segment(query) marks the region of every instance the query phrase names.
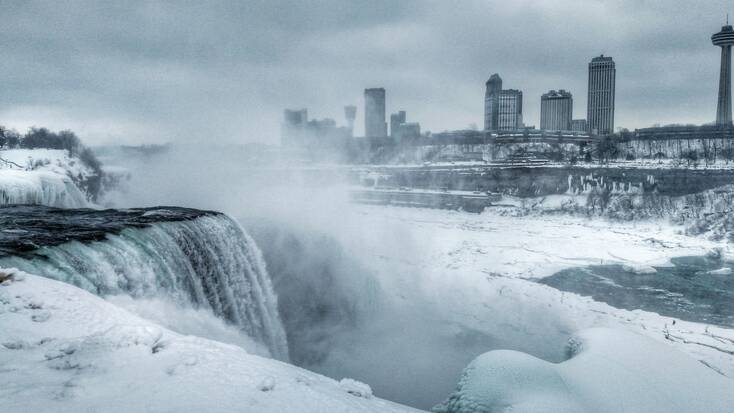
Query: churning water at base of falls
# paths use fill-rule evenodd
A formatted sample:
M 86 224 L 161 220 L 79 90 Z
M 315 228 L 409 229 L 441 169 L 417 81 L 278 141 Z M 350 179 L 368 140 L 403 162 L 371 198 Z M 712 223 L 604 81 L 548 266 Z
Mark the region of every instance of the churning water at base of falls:
M 179 208 L 153 208 L 115 211 L 71 210 L 24 206 L 0 208 L 0 260 L 0 267 L 12 267 L 72 284 L 102 296 L 126 294 L 134 298 L 148 299 L 161 297 L 185 306 L 208 309 L 217 316 L 236 326 L 257 342 L 265 344 L 274 358 L 288 360 L 287 341 L 278 314 L 276 297 L 260 251 L 250 236 L 235 222 L 223 214 Z

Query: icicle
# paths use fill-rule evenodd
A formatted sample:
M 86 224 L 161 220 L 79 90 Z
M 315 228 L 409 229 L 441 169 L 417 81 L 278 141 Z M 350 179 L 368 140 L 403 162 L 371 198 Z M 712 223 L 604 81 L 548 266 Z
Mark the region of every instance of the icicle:
M 0 170 L 0 205 L 23 204 L 41 205 L 65 208 L 77 208 L 90 206 L 81 190 L 67 177 L 56 173 L 44 171 L 30 171 Z

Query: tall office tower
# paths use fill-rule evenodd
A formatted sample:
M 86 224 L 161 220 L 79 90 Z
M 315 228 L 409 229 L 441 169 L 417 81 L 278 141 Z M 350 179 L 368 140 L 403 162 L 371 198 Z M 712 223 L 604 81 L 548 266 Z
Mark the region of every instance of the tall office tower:
M 593 58 L 589 64 L 587 111 L 587 123 L 590 133 L 600 135 L 613 133 L 614 129 L 615 83 L 616 71 L 615 64 L 612 58 L 603 55 Z
M 522 92 L 514 89 L 509 89 L 507 90 L 503 90 L 499 93 L 497 130 L 502 131 L 511 131 L 519 129 L 523 127 L 522 114 Z
M 502 80 L 499 75 L 495 73 L 489 79 L 486 83 L 484 115 L 484 130 L 494 131 L 498 129 L 499 115 L 499 96 L 502 89 Z
M 552 90 L 546 93 L 541 96 L 541 105 L 540 128 L 543 130 L 562 130 L 566 131 L 571 129 L 572 114 L 573 102 L 571 93 L 562 89 L 558 91 Z
M 356 110 L 357 110 L 356 106 L 352 105 L 346 105 L 348 106 L 344 106 L 344 110 L 345 118 L 347 122 L 347 126 L 350 131 L 350 133 L 353 133 L 355 118 L 356 120 Z
M 712 36 L 712 43 L 716 46 L 721 47 L 721 55 L 720 74 L 716 123 L 719 125 L 732 125 L 731 88 L 731 49 L 734 44 L 734 31 L 729 23 L 727 17 L 727 25 L 723 26 L 721 31 Z
M 364 90 L 365 106 L 365 137 L 387 137 L 387 124 L 385 120 L 386 116 L 385 103 L 385 88 L 372 88 Z
M 583 132 L 587 132 L 588 130 L 586 119 L 573 119 L 571 122 L 571 129 L 572 131 Z
M 395 137 L 401 124 L 406 123 L 406 111 L 400 111 L 397 113 L 391 114 L 390 119 L 390 136 Z
M 306 127 L 308 120 L 308 114 L 307 109 L 292 110 L 288 109 L 284 110 L 284 121 L 281 125 L 281 146 L 291 146 L 302 137 L 304 128 Z

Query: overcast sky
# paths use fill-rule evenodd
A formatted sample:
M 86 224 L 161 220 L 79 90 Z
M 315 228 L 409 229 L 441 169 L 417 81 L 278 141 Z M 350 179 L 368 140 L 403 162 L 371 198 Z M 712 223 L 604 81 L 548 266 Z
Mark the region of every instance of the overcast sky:
M 1 1 L 0 6 L 2 44 L 0 68 L 0 123 L 23 131 L 32 125 L 74 129 L 88 144 L 204 141 L 277 143 L 283 108 L 308 107 L 310 117 L 331 117 L 343 123 L 343 104 L 358 105 L 357 134 L 363 131 L 363 88 L 386 87 L 388 112 L 406 109 L 409 121 L 419 121 L 423 129 L 435 132 L 482 124 L 484 82 L 495 71 L 503 77 L 505 87 L 524 91 L 524 118 L 527 125 L 539 125 L 540 94 L 552 89 L 567 89 L 574 94 L 574 118 L 586 118 L 587 64 L 591 57 L 604 53 L 617 62 L 616 126 L 634 128 L 659 123 L 704 123 L 715 119 L 720 51 L 710 43 L 710 36 L 721 28 L 732 1 L 587 0 L 581 1 L 492 1 L 366 0 L 282 1 L 278 0 L 141 2 L 129 1 Z

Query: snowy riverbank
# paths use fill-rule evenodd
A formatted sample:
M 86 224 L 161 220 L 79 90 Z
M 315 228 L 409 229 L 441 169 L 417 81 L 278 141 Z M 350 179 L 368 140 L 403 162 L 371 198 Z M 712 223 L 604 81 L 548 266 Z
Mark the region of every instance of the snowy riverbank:
M 730 378 L 734 378 L 734 330 L 678 320 L 639 310 L 630 311 L 615 308 L 587 297 L 560 291 L 534 281 L 567 268 L 587 265 L 615 263 L 641 269 L 669 264 L 671 258 L 682 256 L 701 256 L 714 251 L 726 258 L 732 256 L 732 249 L 728 244 L 682 234 L 682 228 L 663 221 L 621 222 L 565 216 L 514 217 L 498 215 L 490 211 L 480 215 L 438 210 L 360 206 L 347 221 L 376 231 L 369 233 L 353 231 L 363 235 L 342 240 L 356 250 L 369 248 L 385 291 L 397 291 L 408 299 L 418 296 L 445 317 L 445 322 L 461 323 L 481 331 L 500 332 L 528 351 L 543 345 L 552 345 L 555 336 L 567 336 L 581 330 L 596 327 L 622 328 L 647 336 L 664 346 L 671 346 Z

